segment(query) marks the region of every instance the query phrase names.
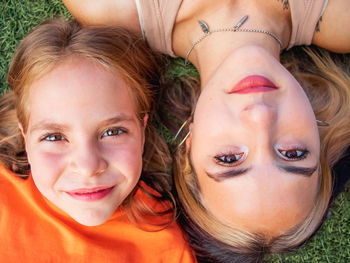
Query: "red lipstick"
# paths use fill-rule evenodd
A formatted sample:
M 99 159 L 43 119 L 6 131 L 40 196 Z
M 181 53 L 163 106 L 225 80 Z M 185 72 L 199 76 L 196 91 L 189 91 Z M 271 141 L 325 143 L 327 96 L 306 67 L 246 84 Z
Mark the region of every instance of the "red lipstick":
M 275 84 L 265 77 L 258 75 L 251 75 L 241 80 L 231 89 L 230 93 L 242 94 L 255 93 L 273 91 L 278 89 L 278 88 Z
M 85 188 L 77 189 L 70 191 L 65 192 L 72 197 L 78 200 L 85 201 L 97 201 L 102 199 L 105 197 L 113 190 L 114 186 L 112 187 L 105 187 L 89 188 Z

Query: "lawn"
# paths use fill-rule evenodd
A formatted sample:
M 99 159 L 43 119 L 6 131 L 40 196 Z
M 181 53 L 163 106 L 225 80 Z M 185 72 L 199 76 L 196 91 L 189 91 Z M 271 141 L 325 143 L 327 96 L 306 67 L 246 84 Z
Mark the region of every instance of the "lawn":
M 331 205 L 331 208 L 324 223 L 317 233 L 306 244 L 296 251 L 285 255 L 276 255 L 268 258 L 265 262 L 299 262 L 314 262 L 343 263 L 350 262 L 350 181 L 347 186 Z M 6 1 L 2 0 L 0 7 L 0 29 L 1 33 L 0 38 L 0 94 L 3 94 L 8 88 L 6 81 L 6 74 L 8 67 L 9 61 L 18 43 L 24 36 L 32 28 L 43 20 L 58 15 L 70 16 L 60 0 L 24 0 L 18 1 L 12 0 Z M 195 74 L 193 68 L 185 70 L 180 59 L 172 60 L 173 65 L 169 70 L 170 74 L 175 74 L 180 76 L 188 74 Z

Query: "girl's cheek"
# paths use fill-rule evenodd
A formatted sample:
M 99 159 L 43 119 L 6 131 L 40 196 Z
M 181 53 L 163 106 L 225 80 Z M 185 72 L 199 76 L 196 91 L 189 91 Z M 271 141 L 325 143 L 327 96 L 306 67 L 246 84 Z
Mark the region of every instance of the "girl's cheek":
M 123 174 L 140 174 L 142 167 L 142 162 L 143 146 L 140 141 L 132 141 L 128 143 L 122 144 L 115 146 L 109 145 L 105 145 L 101 148 L 101 152 L 104 159 L 108 161 L 109 165 L 115 167 L 119 170 L 123 172 Z
M 109 145 L 102 148 L 102 152 L 105 157 L 106 158 L 112 161 L 125 162 L 136 162 L 142 161 L 143 145 L 138 141 L 131 141 L 131 142 L 114 146 Z
M 66 155 L 62 154 L 55 153 L 43 151 L 37 151 L 32 153 L 30 157 L 31 163 L 30 162 L 32 175 L 35 181 L 39 182 L 39 181 L 45 184 L 49 184 L 58 180 L 64 169 L 65 165 Z
M 67 154 L 60 153 L 56 153 L 48 152 L 43 151 L 38 153 L 38 159 L 42 161 L 45 166 L 52 167 L 59 166 L 62 164 L 63 160 L 67 159 Z

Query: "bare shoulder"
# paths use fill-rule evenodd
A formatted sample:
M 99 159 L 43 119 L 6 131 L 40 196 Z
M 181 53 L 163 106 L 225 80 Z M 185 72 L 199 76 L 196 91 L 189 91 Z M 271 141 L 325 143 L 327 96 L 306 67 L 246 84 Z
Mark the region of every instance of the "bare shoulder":
M 128 29 L 139 34 L 141 34 L 137 11 L 136 4 L 134 0 L 67 0 L 63 0 L 63 2 L 72 15 L 81 23 L 85 25 L 105 25 L 120 26 Z
M 346 53 L 350 52 L 350 0 L 329 0 L 325 10 L 317 25 L 313 38 L 312 43 L 319 46 L 327 49 L 334 52 Z

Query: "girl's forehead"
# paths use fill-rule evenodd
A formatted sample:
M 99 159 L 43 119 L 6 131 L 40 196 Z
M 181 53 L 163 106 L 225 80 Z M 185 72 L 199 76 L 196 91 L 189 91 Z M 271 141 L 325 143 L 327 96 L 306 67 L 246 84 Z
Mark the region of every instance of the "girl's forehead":
M 28 99 L 30 118 L 47 118 L 47 117 L 60 119 L 79 118 L 86 118 L 90 119 L 119 114 L 128 115 L 136 115 L 135 110 L 135 104 L 130 87 L 123 79 L 116 74 L 86 59 L 74 58 L 73 59 L 64 61 L 56 66 L 50 71 L 32 83 L 30 90 Z

